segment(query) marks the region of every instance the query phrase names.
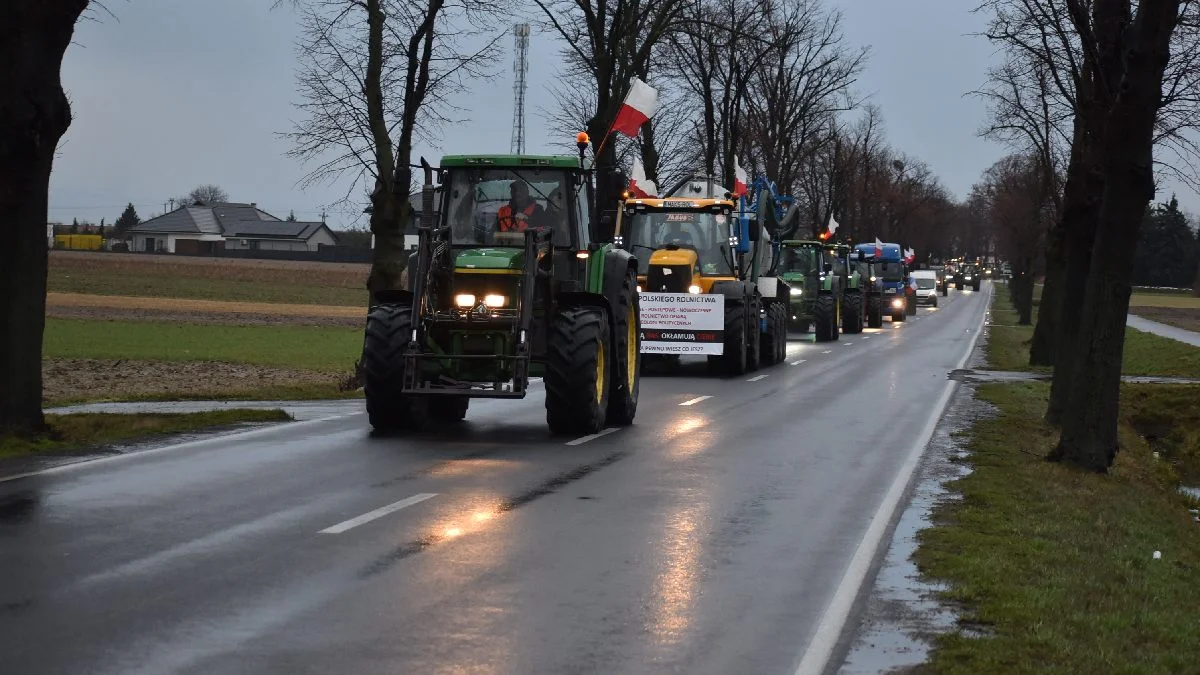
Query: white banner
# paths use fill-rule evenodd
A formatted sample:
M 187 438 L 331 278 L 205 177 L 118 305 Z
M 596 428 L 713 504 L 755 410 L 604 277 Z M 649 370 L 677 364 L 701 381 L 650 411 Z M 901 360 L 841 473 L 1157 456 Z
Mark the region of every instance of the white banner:
M 718 355 L 723 354 L 724 324 L 724 296 L 716 294 L 662 293 L 643 293 L 639 295 L 641 326 L 641 353 L 646 354 L 673 354 Z

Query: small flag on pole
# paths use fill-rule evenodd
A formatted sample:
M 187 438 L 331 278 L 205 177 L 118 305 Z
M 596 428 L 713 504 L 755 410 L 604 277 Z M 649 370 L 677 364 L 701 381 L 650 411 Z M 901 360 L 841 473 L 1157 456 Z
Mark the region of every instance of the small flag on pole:
M 879 238 L 877 237 L 875 241 L 875 257 L 878 258 L 882 257 L 883 253 L 883 244 Z
M 831 236 L 833 235 L 840 226 L 840 225 L 834 218 L 832 212 L 829 217 L 829 221 L 827 227 L 827 229 Z
M 733 197 L 740 197 L 748 194 L 748 174 L 740 165 L 740 160 L 736 156 L 734 159 L 734 176 Z
M 641 198 L 651 198 L 656 197 L 658 192 L 656 184 L 648 179 L 646 176 L 644 168 L 640 160 L 635 157 L 632 169 L 630 183 L 630 192 L 633 196 Z

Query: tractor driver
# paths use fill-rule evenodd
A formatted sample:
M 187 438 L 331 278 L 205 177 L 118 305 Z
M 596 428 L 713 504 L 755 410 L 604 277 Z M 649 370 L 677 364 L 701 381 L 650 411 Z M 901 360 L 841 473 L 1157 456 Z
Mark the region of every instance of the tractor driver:
M 690 233 L 683 230 L 682 225 L 679 221 L 670 221 L 667 226 L 667 230 L 664 235 L 662 240 L 664 245 L 675 245 L 681 247 L 685 247 L 694 248 L 694 242 Z
M 544 220 L 545 211 L 535 200 L 531 198 L 528 184 L 522 180 L 515 180 L 510 185 L 511 200 L 500 208 L 497 215 L 497 232 L 523 232 L 532 222 Z

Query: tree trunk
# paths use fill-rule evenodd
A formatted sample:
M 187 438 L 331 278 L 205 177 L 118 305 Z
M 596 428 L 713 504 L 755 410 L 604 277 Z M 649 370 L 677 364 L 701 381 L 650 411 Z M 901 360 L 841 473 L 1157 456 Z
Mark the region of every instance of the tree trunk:
M 1091 139 L 1094 131 L 1088 130 L 1083 138 L 1077 137 L 1074 143 L 1082 145 L 1077 177 L 1069 175 L 1064 195 L 1063 222 L 1065 268 L 1062 272 L 1061 292 L 1056 301 L 1058 305 L 1057 317 L 1053 319 L 1058 324 L 1057 341 L 1055 346 L 1054 371 L 1046 419 L 1051 424 L 1060 424 L 1075 371 L 1075 362 L 1072 357 L 1078 349 L 1079 325 L 1091 262 L 1096 220 L 1098 216 L 1104 189 L 1104 178 L 1096 164 L 1097 152 Z M 1044 302 L 1039 313 L 1039 321 L 1049 308 Z M 1079 116 L 1097 116 L 1097 111 L 1081 112 Z
M 1179 0 L 1141 0 L 1136 21 L 1122 37 L 1125 68 L 1120 89 L 1105 122 L 1103 163 L 1105 187 L 1079 330 L 1078 349 L 1073 356 L 1074 372 L 1062 418 L 1062 436 L 1051 457 L 1089 471 L 1104 472 L 1111 466 L 1117 452 L 1120 378 L 1134 254 L 1147 205 L 1154 196 L 1153 165 L 1153 133 L 1160 99 L 1163 74 L 1168 61 L 1170 37 L 1176 22 Z M 1105 45 L 1106 49 L 1117 49 L 1118 45 Z
M 48 246 L 46 237 L 49 181 L 56 148 L 71 121 L 70 105 L 61 86 L 60 73 L 63 56 L 70 43 L 77 20 L 88 5 L 86 0 L 47 2 L 43 0 L 20 0 L 0 5 L 0 77 L 0 183 L 0 213 L 5 214 L 5 243 L 0 248 L 0 374 L 0 432 L 28 433 L 43 430 L 41 356 L 44 327 Z

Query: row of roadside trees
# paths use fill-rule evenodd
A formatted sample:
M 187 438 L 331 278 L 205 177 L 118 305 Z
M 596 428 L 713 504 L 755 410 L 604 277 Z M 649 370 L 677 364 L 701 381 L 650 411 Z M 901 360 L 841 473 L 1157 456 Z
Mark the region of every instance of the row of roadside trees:
M 1001 48 L 1005 61 L 991 72 L 987 86 L 978 93 L 989 103 L 990 121 L 984 133 L 1011 145 L 1016 152 L 990 168 L 968 201 L 992 224 L 1014 269 L 1014 298 L 1024 321 L 1030 321 L 1034 274 L 1044 271 L 1045 280 L 1030 353 L 1031 364 L 1053 366 L 1054 374 L 1046 418 L 1062 430 L 1050 458 L 1092 471 L 1107 471 L 1116 455 L 1119 388 L 1126 319 L 1133 282 L 1169 281 L 1182 285 L 1195 276 L 1196 240 L 1174 201 L 1149 209 L 1159 178 L 1170 175 L 1194 185 L 1200 151 L 1195 134 L 1200 125 L 1200 14 L 1194 0 L 989 0 L 979 8 L 989 16 L 988 38 Z

